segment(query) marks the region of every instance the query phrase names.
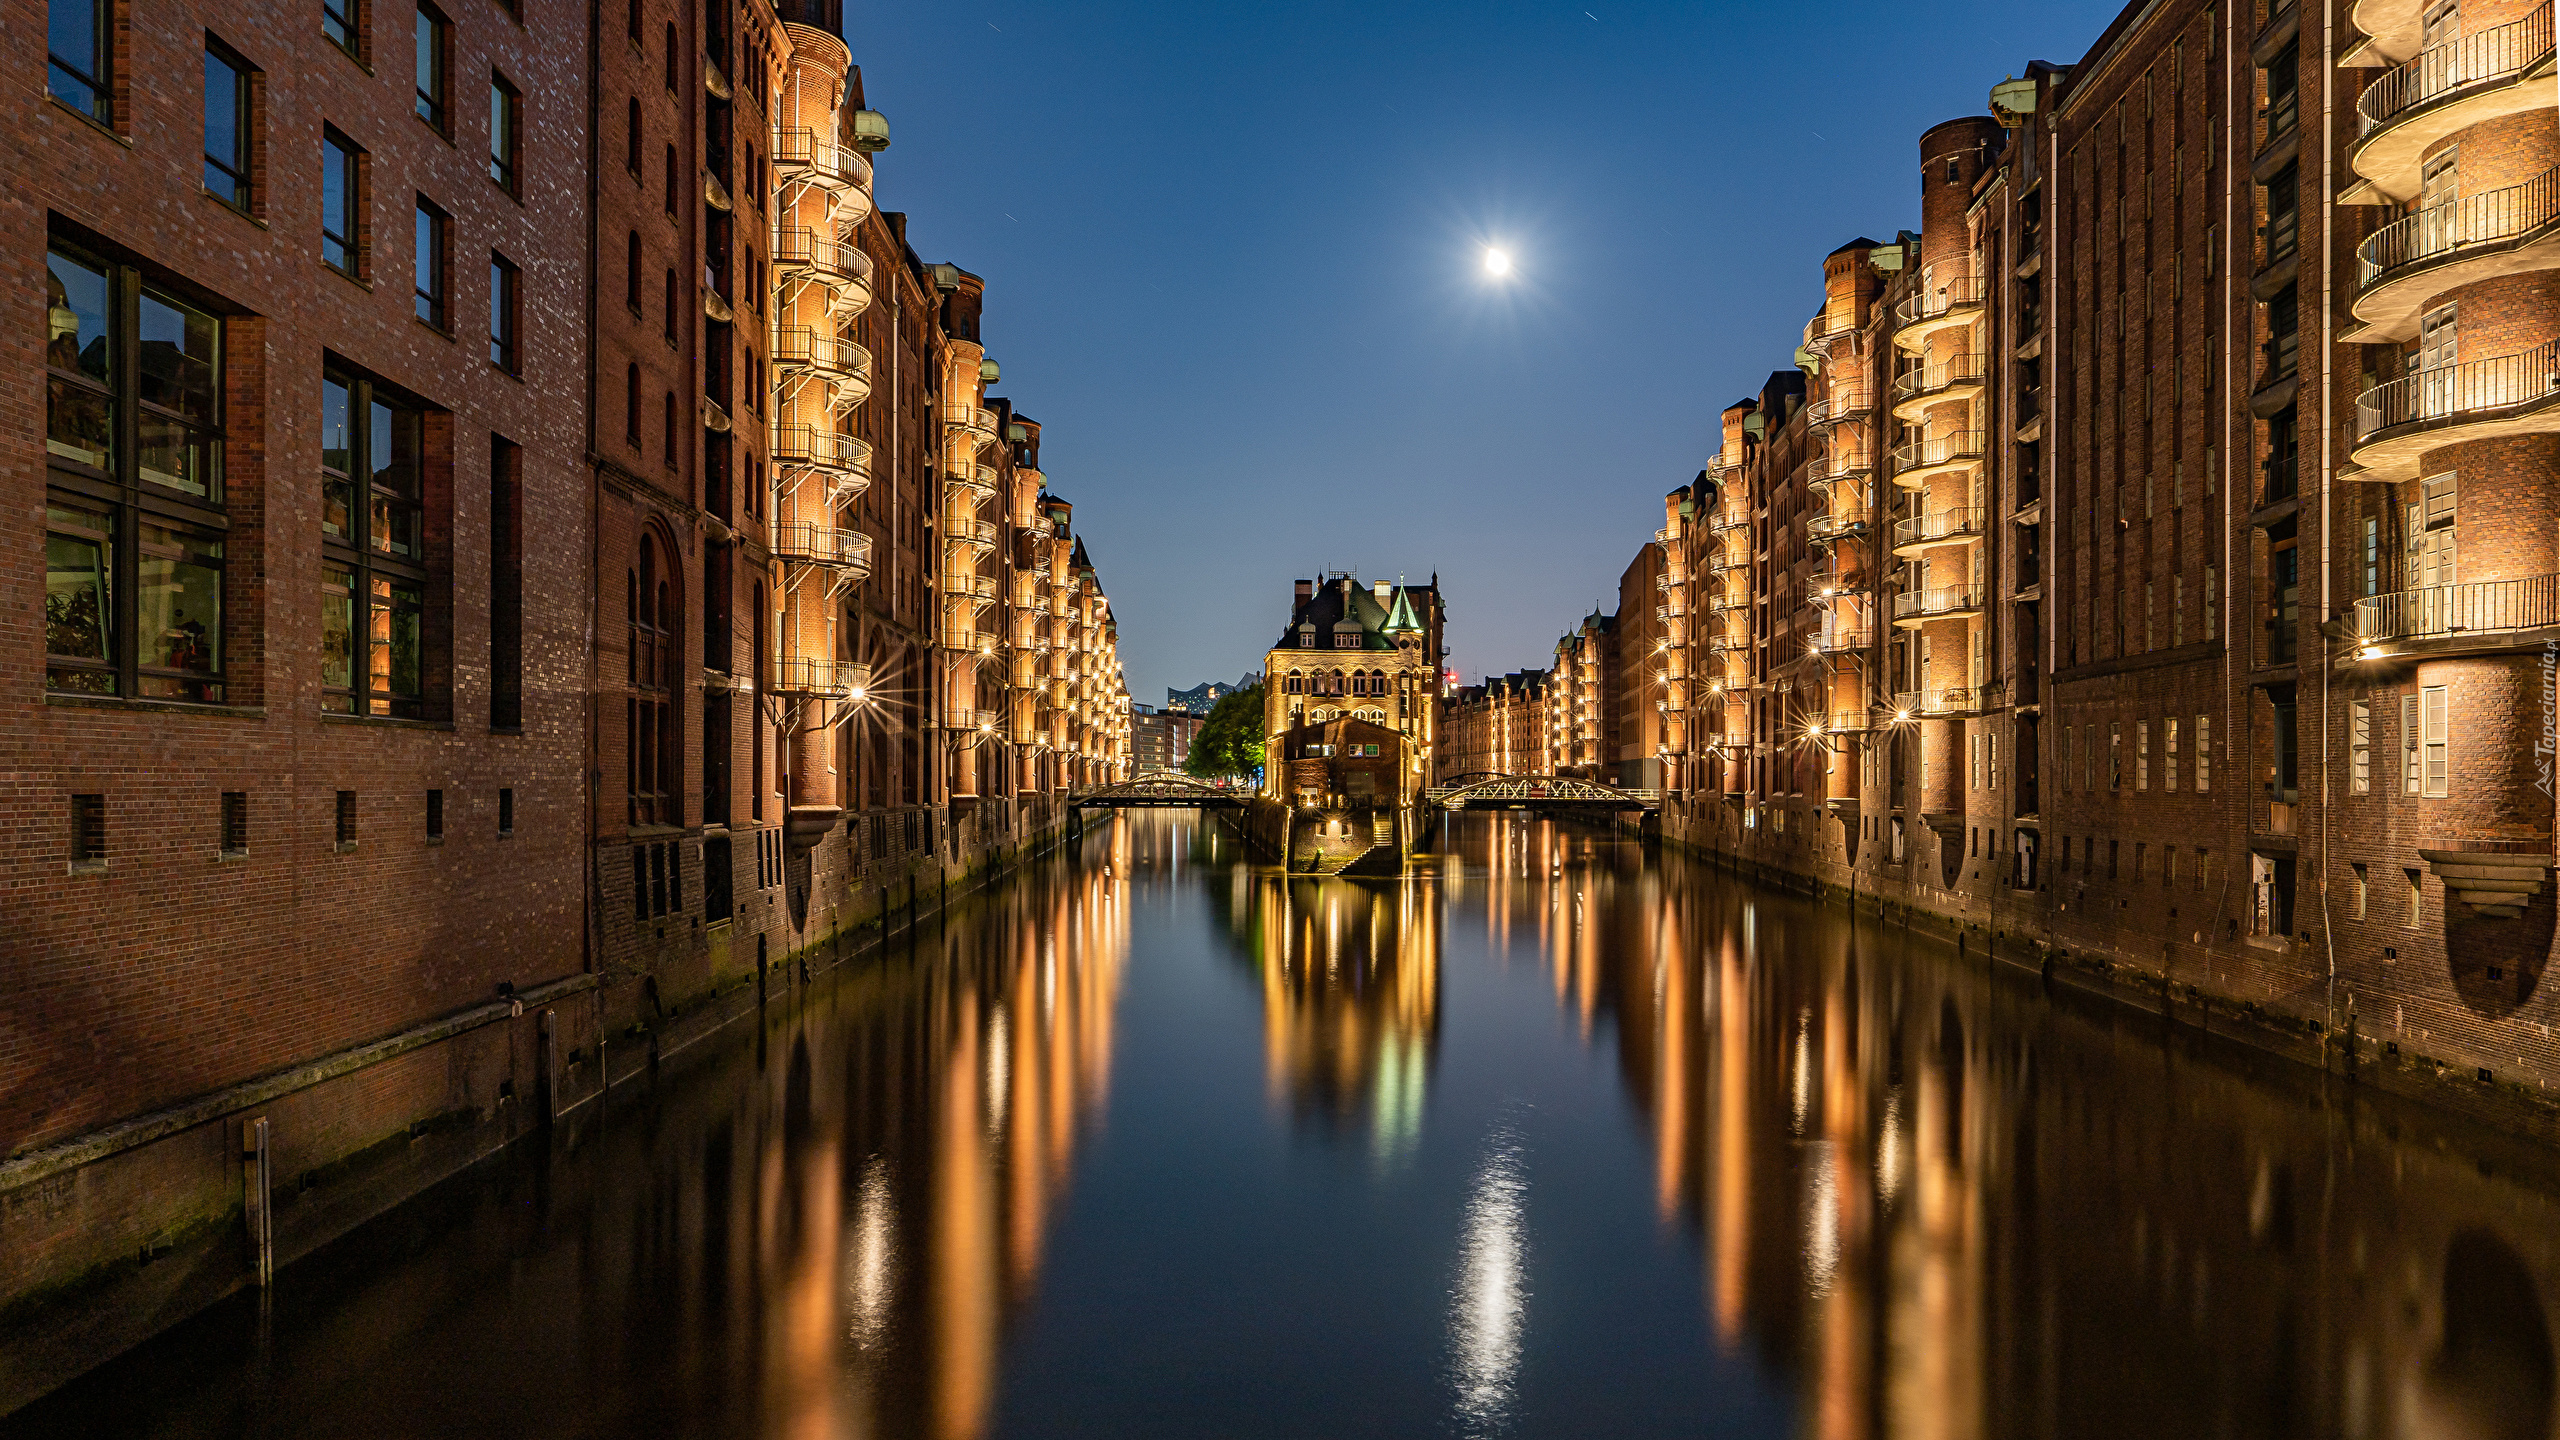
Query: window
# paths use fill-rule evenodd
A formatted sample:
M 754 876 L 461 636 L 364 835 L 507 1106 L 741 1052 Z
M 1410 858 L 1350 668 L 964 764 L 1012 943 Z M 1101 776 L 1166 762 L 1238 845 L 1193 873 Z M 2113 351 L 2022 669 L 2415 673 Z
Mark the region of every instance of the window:
M 208 191 L 227 204 L 246 211 L 251 208 L 251 72 L 245 63 L 209 39 L 204 59 L 204 183 Z
M 2422 796 L 2443 797 L 2449 794 L 2449 717 L 2448 686 L 2424 686 L 2420 693 Z
M 626 441 L 636 450 L 640 444 L 640 368 L 634 363 L 626 367 L 625 403 Z
M 2216 567 L 2209 564 L 2205 566 L 2202 596 L 2203 608 L 2203 629 L 2201 639 L 2210 640 L 2218 638 L 2218 584 Z
M 224 699 L 224 508 L 221 423 L 222 327 L 220 319 L 142 282 L 138 272 L 57 248 L 47 254 L 47 454 L 45 631 L 49 690 L 218 703 Z
M 680 281 L 676 271 L 670 267 L 664 272 L 663 287 L 664 304 L 663 325 L 664 338 L 672 343 L 678 340 L 679 317 L 682 310 Z
M 674 144 L 670 143 L 665 146 L 665 211 L 671 217 L 679 215 L 682 197 L 679 168 L 678 152 Z
M 2066 790 L 2073 788 L 2077 764 L 2077 739 L 2075 726 L 2066 725 L 2063 732 L 2062 773 L 2063 785 Z
M 2404 928 L 2418 929 L 2422 921 L 2424 888 L 2422 870 L 2413 867 L 2404 869 L 2405 889 L 2405 909 Z
M 438 330 L 448 330 L 447 299 L 449 288 L 449 216 L 421 196 L 417 201 L 415 227 L 415 315 Z
M 449 131 L 449 108 L 448 69 L 451 29 L 442 15 L 429 6 L 420 5 L 416 13 L 415 36 L 415 91 L 414 108 L 417 116 L 442 133 Z
M 233 858 L 246 856 L 249 847 L 248 808 L 247 792 L 222 792 L 221 799 L 218 850 L 223 857 Z
M 522 449 L 504 438 L 492 436 L 490 457 L 489 616 L 490 728 L 494 734 L 522 731 Z
M 2351 863 L 2352 899 L 2351 919 L 2361 922 L 2367 918 L 2368 900 L 2368 867 L 2363 863 Z
M 2121 722 L 2110 722 L 2108 726 L 2108 788 L 2112 791 L 2121 791 L 2123 783 L 2122 747 Z
M 107 0 L 48 0 L 48 88 L 53 98 L 101 124 L 110 122 L 109 62 L 112 22 Z
M 341 853 L 352 851 L 357 843 L 357 793 L 350 790 L 335 791 L 334 822 L 335 846 Z
M 357 53 L 360 33 L 356 10 L 357 0 L 321 0 L 324 33 L 331 42 L 352 55 Z
M 425 816 L 426 836 L 431 843 L 440 843 L 444 837 L 444 792 L 440 789 L 431 789 L 426 792 L 426 812 Z
M 2173 793 L 2178 789 L 2178 760 L 2180 733 L 2180 721 L 2173 717 L 2164 719 L 2163 746 L 2163 791 Z
M 2369 701 L 2360 699 L 2350 702 L 2350 746 L 2351 762 L 2350 791 L 2354 794 L 2367 794 L 2371 788 L 2371 707 Z
M 511 195 L 520 195 L 519 167 L 521 156 L 522 99 L 520 94 L 502 74 L 492 71 L 490 90 L 490 137 L 488 172 L 490 179 Z
M 2150 727 L 2146 720 L 2136 724 L 2136 791 L 2147 791 L 2149 787 Z
M 2199 793 L 2209 792 L 2210 788 L 2211 772 L 2211 739 L 2210 716 L 2200 714 L 2196 718 L 2196 788 Z
M 70 863 L 73 870 L 103 869 L 107 861 L 106 816 L 105 801 L 102 793 L 76 793 L 71 796 L 70 833 Z
M 324 263 L 346 275 L 361 278 L 364 273 L 363 256 L 359 241 L 364 208 L 360 151 L 335 130 L 323 130 L 321 206 Z
M 671 391 L 664 394 L 663 409 L 663 464 L 672 469 L 679 464 L 679 409 L 676 395 Z
M 629 232 L 626 251 L 626 305 L 637 315 L 642 309 L 642 242 L 638 231 Z
M 680 67 L 681 42 L 678 29 L 672 21 L 665 27 L 665 53 L 664 57 L 665 87 L 670 93 L 681 94 Z
M 626 167 L 636 181 L 641 172 L 642 134 L 641 106 L 636 96 L 628 100 L 626 122 Z
M 515 791 L 511 788 L 501 788 L 498 795 L 498 833 L 501 838 L 511 837 L 515 829 Z
M 2404 794 L 2415 795 L 2421 791 L 2420 732 L 2420 697 L 2412 694 L 2401 696 L 2401 716 L 2400 735 L 2403 753 L 2402 776 Z
M 321 415 L 323 488 L 322 673 L 325 712 L 420 719 L 425 714 L 424 618 L 427 576 L 423 528 L 424 411 L 371 381 L 332 372 L 324 374 Z
M 519 312 L 519 269 L 502 256 L 493 253 L 490 264 L 490 323 L 489 356 L 491 363 L 510 374 L 520 374 L 517 340 Z
M 627 572 L 627 678 L 632 692 L 626 707 L 626 757 L 630 822 L 636 825 L 680 823 L 676 776 L 679 752 L 675 730 L 675 705 L 681 647 L 680 584 L 672 566 L 672 550 L 654 530 L 642 536 L 637 564 Z

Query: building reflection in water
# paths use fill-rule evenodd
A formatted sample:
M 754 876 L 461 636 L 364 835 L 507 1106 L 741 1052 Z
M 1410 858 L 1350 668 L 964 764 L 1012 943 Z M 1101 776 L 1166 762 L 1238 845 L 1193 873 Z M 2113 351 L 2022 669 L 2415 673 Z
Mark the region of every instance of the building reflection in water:
M 1366 1127 L 1373 1153 L 1383 1162 L 1407 1156 L 1419 1138 L 1440 1015 L 1440 901 L 1427 878 L 1390 883 L 1292 879 L 1237 869 L 1232 883 L 1246 892 L 1227 918 L 1262 986 L 1266 1077 L 1272 1101 L 1308 1121 L 1340 1131 Z
M 2554 1435 L 2560 1412 L 2551 1307 L 2560 1265 L 2560 1180 L 2549 1153 L 2463 1130 L 2461 1145 L 2410 1143 L 2403 1130 L 2434 1119 L 2316 1072 L 2235 1059 L 2195 1032 L 2044 996 L 2031 975 L 1997 975 L 1872 922 L 1763 898 L 1704 868 L 1647 864 L 1633 844 L 1517 819 L 1453 826 L 1451 892 L 1479 888 L 1493 954 L 1543 956 L 1559 1003 L 1615 1059 L 1649 1136 L 1658 1209 L 1699 1236 L 1711 1335 L 1795 1392 L 1801 1431 L 1818 1437 L 2145 1436 L 2178 1433 L 2423 1440 Z

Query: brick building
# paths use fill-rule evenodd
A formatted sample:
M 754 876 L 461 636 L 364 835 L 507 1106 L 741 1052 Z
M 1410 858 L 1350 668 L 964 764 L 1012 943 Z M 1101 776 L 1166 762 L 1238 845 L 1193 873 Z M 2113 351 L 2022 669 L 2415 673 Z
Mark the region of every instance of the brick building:
M 246 1282 L 239 1227 L 265 1195 L 275 1256 L 287 1259 L 621 1081 L 863 943 L 866 934 L 1060 833 L 1059 792 L 1127 773 L 1127 707 L 1108 604 L 1063 502 L 1042 495 L 1038 427 L 986 392 L 982 281 L 918 257 L 873 197 L 872 158 L 888 145 L 828 0 L 704 12 L 643 0 L 592 12 L 528 4 L 471 14 L 326 4 L 309 27 L 249 6 L 127 16 L 64 0 L 7 31 L 18 91 L 4 262 L 46 298 L 44 341 L 22 334 L 10 489 L 18 647 L 0 671 L 12 786 L 0 793 L 9 910 L 0 1148 L 0 1410 Z
M 1542 775 L 1552 773 L 1547 695 L 1548 671 L 1517 671 L 1451 692 L 1442 709 L 1435 783 L 1446 783 L 1467 775 Z
M 1200 717 L 1176 710 L 1159 710 L 1151 706 L 1133 703 L 1130 709 L 1131 757 L 1133 774 L 1182 769 L 1194 741 L 1205 722 Z
M 1703 618 L 1661 734 L 1667 837 L 1777 881 L 1844 889 L 2177 1011 L 2210 1009 L 2272 1046 L 2332 1057 L 2348 1046 L 2390 1084 L 2458 1082 L 2466 1104 L 2541 1117 L 2540 1089 L 2560 1072 L 2539 983 L 2555 929 L 2542 648 L 2560 634 L 2553 514 L 2560 487 L 2560 285 L 2554 285 L 2552 34 L 2548 8 L 2388 1 L 2194 3 L 2128 7 L 2076 66 L 2033 63 L 1992 89 L 1988 113 L 1939 124 L 1918 139 L 1920 228 L 1833 251 L 1794 367 L 1725 412 L 1722 447 L 1699 482 L 1665 498 L 1662 576 Z M 1558 676 L 1615 656 L 1594 617 L 1558 648 Z M 1585 702 L 1558 684 L 1556 723 L 1579 723 Z M 1637 677 L 1622 673 L 1600 691 L 1631 704 Z M 1557 768 L 1590 760 L 1567 739 Z
M 1333 573 L 1320 580 L 1297 580 L 1288 624 L 1265 658 L 1266 754 L 1283 754 L 1283 733 L 1343 716 L 1387 727 L 1404 737 L 1410 772 L 1400 790 L 1419 791 L 1437 772 L 1438 739 L 1445 685 L 1441 666 L 1445 618 L 1437 582 L 1415 585 L 1379 581 L 1365 586 L 1349 573 Z M 1286 794 L 1283 766 L 1266 765 L 1265 795 L 1277 798 Z

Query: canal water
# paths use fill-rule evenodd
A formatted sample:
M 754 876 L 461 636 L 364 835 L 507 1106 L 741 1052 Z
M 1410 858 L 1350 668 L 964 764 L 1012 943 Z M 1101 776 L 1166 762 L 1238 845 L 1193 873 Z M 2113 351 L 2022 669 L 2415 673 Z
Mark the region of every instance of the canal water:
M 4 1422 L 7 1435 L 668 1437 L 2055 1436 L 2551 1437 L 2560 1217 L 2552 1157 L 2178 1026 L 2100 1004 L 1582 828 L 1516 817 L 1463 817 L 1403 882 L 1293 881 L 1249 862 L 1228 832 L 1185 813 L 1133 815 L 670 1064 L 553 1143 L 524 1145 L 359 1232 Z

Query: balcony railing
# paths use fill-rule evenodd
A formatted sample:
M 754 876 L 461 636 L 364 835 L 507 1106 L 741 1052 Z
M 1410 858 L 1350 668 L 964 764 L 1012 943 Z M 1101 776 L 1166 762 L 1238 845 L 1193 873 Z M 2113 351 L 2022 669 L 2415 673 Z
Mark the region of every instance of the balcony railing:
M 811 269 L 824 278 L 839 282 L 868 284 L 874 270 L 869 255 L 858 246 L 828 237 L 806 227 L 781 227 L 773 232 L 773 263 L 780 269 Z
M 1818 628 L 1812 638 L 1812 649 L 1817 653 L 1834 654 L 1862 651 L 1871 647 L 1874 639 L 1872 628 L 1863 624 L 1833 624 Z
M 871 674 L 870 665 L 816 657 L 784 656 L 775 660 L 768 688 L 777 694 L 840 698 L 868 688 Z
M 1981 458 L 1985 452 L 1986 434 L 1979 430 L 1969 430 L 1913 441 L 1895 448 L 1893 456 L 1895 471 L 1900 472 Z
M 1873 469 L 1872 457 L 1864 444 L 1838 445 L 1815 459 L 1807 478 L 1808 485 L 1819 487 L 1862 478 Z
M 2365 643 L 2487 632 L 2521 630 L 2560 625 L 2560 575 L 2547 574 L 2510 580 L 2468 583 L 2424 588 L 2359 599 L 2355 604 L 2355 636 Z
M 2368 86 L 2357 103 L 2359 139 L 2397 122 L 2415 110 L 2474 89 L 2511 81 L 2553 53 L 2552 12 L 2539 7 L 2515 22 L 2475 33 L 2425 51 Z
M 1861 709 L 1833 710 L 1811 722 L 1819 727 L 1818 733 L 1858 733 L 1868 731 L 1873 723 L 1870 711 Z
M 772 457 L 777 464 L 868 473 L 871 446 L 856 437 L 806 425 L 784 425 L 775 427 L 772 433 Z
M 2429 208 L 2389 224 L 2362 242 L 2358 249 L 2358 287 L 2367 289 L 2389 273 L 2404 266 L 2454 256 L 2468 249 L 2488 249 L 2524 236 L 2560 220 L 2560 168 L 2554 168 L 2523 183 Z
M 947 428 L 967 433 L 982 443 L 994 440 L 996 424 L 993 412 L 986 408 L 970 404 L 946 404 L 943 408 L 943 421 Z
M 945 538 L 953 542 L 981 546 L 992 546 L 996 540 L 996 528 L 993 522 L 970 520 L 946 520 L 943 529 Z
M 1983 692 L 1975 687 L 1933 687 L 1921 690 L 1897 693 L 1894 698 L 1895 718 L 1968 713 L 1980 708 Z
M 1921 366 L 1894 378 L 1892 394 L 1897 402 L 1919 398 L 1964 386 L 1981 384 L 1985 374 L 1984 357 L 1974 352 L 1951 357 L 1941 362 Z
M 791 128 L 775 132 L 772 162 L 788 179 L 804 171 L 814 182 L 827 187 L 844 186 L 868 190 L 873 182 L 872 166 L 858 150 L 822 137 L 817 132 L 807 128 Z
M 775 526 L 770 548 L 775 555 L 789 563 L 866 571 L 870 568 L 871 537 L 867 533 L 807 522 L 794 522 Z
M 1960 276 L 1928 287 L 1900 303 L 1896 308 L 1897 326 L 1906 327 L 1939 319 L 1963 311 L 1981 308 L 1987 289 L 1979 276 Z
M 1866 532 L 1867 522 L 1862 514 L 1820 514 L 1809 520 L 1806 527 L 1807 538 L 1814 543 L 1829 543 L 1862 535 Z
M 1967 613 L 1982 608 L 1981 592 L 1969 586 L 1949 586 L 1903 592 L 1894 597 L 1893 615 L 1897 621 Z
M 998 487 L 998 472 L 991 466 L 976 464 L 958 464 L 947 467 L 945 475 L 946 484 L 977 496 L 992 495 Z
M 773 333 L 773 362 L 784 372 L 808 370 L 838 384 L 858 379 L 868 386 L 873 367 L 873 357 L 864 346 L 805 327 L 778 327 Z
M 1986 512 L 1976 508 L 1952 508 L 1896 522 L 1893 532 L 1893 542 L 1896 549 L 1978 538 L 1984 533 Z
M 2431 369 L 2374 387 L 2358 398 L 2357 428 L 2359 441 L 2403 424 L 2453 420 L 2543 401 L 2560 393 L 2560 341 L 2552 341 L 2520 354 Z
M 1715 533 L 1747 528 L 1751 522 L 1749 511 L 1731 507 L 1720 507 L 1712 512 L 1710 523 L 1711 528 Z
M 1839 424 L 1872 411 L 1873 395 L 1863 383 L 1855 386 L 1835 382 L 1823 397 L 1812 402 L 1806 409 L 1806 420 L 1809 427 L 1818 428 Z

